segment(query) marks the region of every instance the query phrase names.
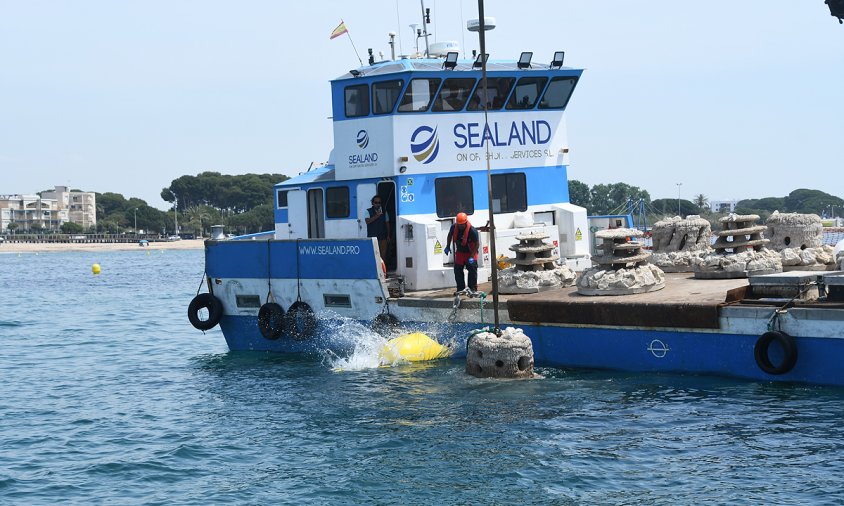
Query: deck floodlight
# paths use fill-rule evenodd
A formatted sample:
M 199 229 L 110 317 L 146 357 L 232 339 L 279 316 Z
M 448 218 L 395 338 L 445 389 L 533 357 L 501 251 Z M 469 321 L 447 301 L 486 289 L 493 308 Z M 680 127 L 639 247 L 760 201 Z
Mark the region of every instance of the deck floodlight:
M 522 52 L 520 56 L 519 60 L 517 64 L 518 68 L 522 69 L 525 68 L 530 68 L 531 61 L 533 52 Z
M 482 67 L 488 60 L 489 55 L 490 54 L 486 53 L 482 55 L 480 53 L 473 64 L 473 68 L 482 68 Z
M 825 0 L 825 2 L 828 6 L 830 10 L 831 16 L 838 18 L 839 23 L 844 24 L 844 0 Z
M 561 68 L 563 64 L 565 52 L 563 51 L 556 51 L 550 64 L 550 68 Z
M 354 77 L 358 77 L 362 74 L 361 73 L 359 70 L 353 69 L 348 72 Z
M 445 62 L 444 62 L 442 67 L 448 70 L 452 70 L 456 67 L 458 58 L 458 52 L 448 52 L 446 56 Z

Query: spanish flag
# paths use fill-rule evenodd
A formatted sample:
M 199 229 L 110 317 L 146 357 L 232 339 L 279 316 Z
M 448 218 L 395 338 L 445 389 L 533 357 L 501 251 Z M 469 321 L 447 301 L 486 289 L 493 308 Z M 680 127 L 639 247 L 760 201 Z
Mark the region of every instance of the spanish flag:
M 348 33 L 348 31 L 343 21 L 341 19 L 341 22 L 333 31 L 330 36 L 330 39 L 333 39 L 343 34 Z

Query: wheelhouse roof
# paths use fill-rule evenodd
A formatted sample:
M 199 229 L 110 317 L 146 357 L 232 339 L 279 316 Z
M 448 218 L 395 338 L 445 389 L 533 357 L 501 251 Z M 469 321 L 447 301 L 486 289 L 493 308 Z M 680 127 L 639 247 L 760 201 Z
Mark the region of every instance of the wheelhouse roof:
M 445 59 L 418 59 L 405 58 L 398 60 L 390 60 L 376 63 L 372 65 L 360 67 L 354 71 L 360 73 L 356 76 L 349 71 L 331 82 L 353 79 L 357 77 L 371 77 L 411 71 L 429 72 L 444 71 L 443 64 Z M 583 70 L 570 67 L 563 67 L 551 69 L 550 65 L 537 63 L 531 63 L 527 68 L 519 68 L 518 62 L 511 60 L 488 60 L 487 65 L 487 72 L 506 71 L 513 71 L 528 72 L 532 70 L 552 70 L 556 71 L 563 70 Z M 471 71 L 480 72 L 480 68 L 474 67 L 474 60 L 458 60 L 457 64 L 454 69 L 447 72 Z
M 305 172 L 275 185 L 277 187 L 287 187 L 313 183 L 335 181 L 335 172 L 334 165 L 326 165 Z

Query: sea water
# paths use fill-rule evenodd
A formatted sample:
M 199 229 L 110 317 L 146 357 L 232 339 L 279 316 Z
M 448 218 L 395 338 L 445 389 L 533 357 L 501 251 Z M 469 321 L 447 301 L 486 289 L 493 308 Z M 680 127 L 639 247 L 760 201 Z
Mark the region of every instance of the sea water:
M 185 308 L 203 279 L 202 251 L 139 251 L 96 253 L 0 254 L 0 504 L 287 504 L 773 504 L 844 503 L 844 390 L 830 387 L 738 381 L 708 377 L 539 369 L 544 379 L 525 381 L 480 380 L 466 375 L 460 360 L 382 367 L 372 354 L 382 343 L 366 327 L 353 322 L 337 323 L 345 334 L 358 334 L 361 344 L 349 357 L 293 357 L 268 354 L 228 352 L 218 328 L 204 334 L 188 325 Z M 102 265 L 99 277 L 90 273 L 93 262 Z

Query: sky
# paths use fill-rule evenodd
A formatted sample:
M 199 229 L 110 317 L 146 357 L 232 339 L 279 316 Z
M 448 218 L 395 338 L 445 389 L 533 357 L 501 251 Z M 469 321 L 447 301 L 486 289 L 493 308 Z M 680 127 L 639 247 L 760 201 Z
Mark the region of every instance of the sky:
M 212 170 L 226 174 L 279 173 L 293 176 L 328 158 L 332 143 L 329 81 L 360 65 L 347 35 L 329 41 L 329 33 L 344 19 L 361 59 L 369 48 L 389 58 L 388 31 L 399 33 L 400 54 L 415 50 L 410 23 L 420 23 L 420 3 L 415 0 L 330 0 L 309 2 L 186 0 L 0 0 L 0 194 L 33 193 L 58 185 L 141 198 L 161 210 L 168 207 L 159 194 L 176 177 Z M 534 51 L 534 62 L 548 62 L 556 49 L 566 51 L 566 65 L 586 69 L 566 112 L 571 160 L 568 177 L 590 184 L 624 182 L 646 189 L 653 199 L 704 196 L 713 201 L 786 195 L 796 188 L 813 188 L 844 197 L 844 31 L 822 0 L 712 0 L 708 2 L 588 0 L 486 0 L 485 11 L 498 25 L 486 38 L 491 59 L 516 59 L 522 51 Z M 476 0 L 425 1 L 432 12 L 432 41 L 456 40 L 470 57 L 478 35 L 465 30 L 465 21 L 478 16 Z

